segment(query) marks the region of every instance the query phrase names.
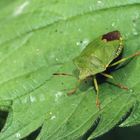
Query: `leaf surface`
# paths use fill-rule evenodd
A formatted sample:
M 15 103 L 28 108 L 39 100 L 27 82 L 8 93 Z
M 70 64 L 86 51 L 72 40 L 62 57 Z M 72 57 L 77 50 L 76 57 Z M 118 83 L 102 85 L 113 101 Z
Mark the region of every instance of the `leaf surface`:
M 128 92 L 106 82 L 100 83 L 100 97 L 102 110 L 100 112 L 95 104 L 95 93 L 91 79 L 81 85 L 75 95 L 67 96 L 67 93 L 79 84 L 75 76 L 63 76 L 53 75 L 53 73 L 60 72 L 71 74 L 75 73 L 75 67 L 73 64 L 72 59 L 76 57 L 90 41 L 102 34 L 115 30 L 119 30 L 122 34 L 125 40 L 123 56 L 127 56 L 136 52 L 139 51 L 140 38 L 139 34 L 140 30 L 139 26 L 140 22 L 140 4 L 139 0 L 114 1 L 78 0 L 65 1 L 63 0 L 39 0 L 41 1 L 32 0 L 28 1 L 14 0 L 13 2 L 1 0 L 0 5 L 2 7 L 0 15 L 0 25 L 1 29 L 0 36 L 0 95 L 0 108 L 4 110 L 8 110 L 9 114 L 5 125 L 0 134 L 0 140 L 17 140 L 26 136 L 41 126 L 42 128 L 37 140 L 55 140 L 66 140 L 86 138 L 91 139 L 103 134 L 112 128 L 132 109 L 129 118 L 119 124 L 122 126 L 129 126 L 138 124 L 140 121 L 139 108 L 138 104 L 140 99 L 139 92 L 139 88 L 140 80 L 139 76 L 140 62 L 140 57 L 132 59 L 128 64 L 121 68 L 119 66 L 112 74 L 114 77 L 116 83 L 120 82 L 130 88 Z M 86 131 L 91 128 L 91 131 Z M 96 125 L 98 126 L 94 129 L 93 129 Z

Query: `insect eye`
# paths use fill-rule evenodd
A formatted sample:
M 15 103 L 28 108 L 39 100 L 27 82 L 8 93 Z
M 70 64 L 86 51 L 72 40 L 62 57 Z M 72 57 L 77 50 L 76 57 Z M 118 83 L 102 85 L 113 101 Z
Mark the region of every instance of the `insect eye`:
M 106 34 L 105 33 L 102 37 L 102 40 L 111 41 L 116 40 L 120 40 L 121 36 L 120 32 L 118 31 L 112 31 L 114 32 L 110 32 Z

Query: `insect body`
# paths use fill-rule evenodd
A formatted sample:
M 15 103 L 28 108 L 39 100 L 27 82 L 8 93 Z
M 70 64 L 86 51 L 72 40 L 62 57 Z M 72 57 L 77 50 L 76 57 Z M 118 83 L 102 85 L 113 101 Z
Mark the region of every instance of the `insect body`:
M 73 61 L 79 71 L 79 80 L 81 81 L 85 79 L 90 76 L 92 76 L 97 95 L 96 96 L 96 104 L 98 108 L 100 108 L 100 104 L 98 95 L 99 93 L 98 84 L 96 78 L 96 74 L 100 73 L 101 74 L 106 77 L 110 78 L 114 78 L 110 75 L 103 72 L 109 67 L 116 65 L 125 61 L 130 58 L 140 55 L 140 52 L 138 52 L 134 54 L 127 57 L 121 59 L 111 64 L 112 61 L 119 56 L 122 51 L 123 47 L 123 40 L 119 31 L 112 31 L 97 38 L 88 44 L 85 48 L 80 54 L 80 55 L 73 59 Z M 124 89 L 128 89 L 127 87 L 120 84 L 113 84 L 119 87 Z M 69 92 L 68 95 L 75 93 L 77 88 Z M 53 75 L 64 75 L 64 74 L 65 73 L 56 73 Z M 68 75 L 69 74 L 65 74 L 66 75 Z
M 140 55 L 140 52 L 134 54 L 125 58 L 123 58 L 120 60 L 112 64 L 110 64 L 113 60 L 119 56 L 122 51 L 123 47 L 123 41 L 121 35 L 119 31 L 114 31 L 103 35 L 100 37 L 94 40 L 86 46 L 84 50 L 82 51 L 80 55 L 75 58 L 74 59 L 73 61 L 80 73 L 79 74 L 79 79 L 80 81 L 87 78 L 89 76 L 93 76 L 93 80 L 97 95 L 96 98 L 96 104 L 100 109 L 100 104 L 98 94 L 99 94 L 98 83 L 97 85 L 96 74 L 98 74 L 99 73 L 106 77 L 110 78 L 114 78 L 112 76 L 105 73 L 104 72 L 107 68 L 118 64 L 125 61 L 130 58 L 135 56 Z M 116 84 L 114 84 L 122 88 L 126 89 L 128 88 L 122 85 Z
M 98 73 L 100 73 L 106 70 L 107 66 L 108 67 L 112 60 L 113 60 L 117 57 L 118 57 L 122 50 L 123 46 L 122 39 L 120 33 L 117 31 L 112 31 L 114 32 L 110 32 L 94 40 L 89 44 L 86 47 L 81 53 L 79 56 L 74 59 L 74 64 L 76 65 L 80 72 L 79 77 L 80 80 L 82 80 L 89 76 L 94 75 L 95 75 Z

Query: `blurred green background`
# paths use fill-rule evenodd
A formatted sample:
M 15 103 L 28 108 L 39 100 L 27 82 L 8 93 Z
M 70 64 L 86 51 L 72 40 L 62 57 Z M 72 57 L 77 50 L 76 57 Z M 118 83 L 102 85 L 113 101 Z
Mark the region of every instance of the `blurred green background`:
M 95 140 L 140 140 L 140 125 L 137 126 L 133 127 L 131 127 L 121 128 L 117 127 L 107 133 L 100 137 Z

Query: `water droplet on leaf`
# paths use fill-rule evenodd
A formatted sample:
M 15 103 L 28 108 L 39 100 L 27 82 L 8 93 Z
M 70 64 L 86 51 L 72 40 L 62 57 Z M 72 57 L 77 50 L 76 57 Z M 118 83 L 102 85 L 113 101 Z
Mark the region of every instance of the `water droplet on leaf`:
M 111 25 L 113 28 L 115 26 L 115 22 L 114 21 Z
M 16 133 L 16 137 L 19 138 L 21 137 L 20 133 Z
M 134 27 L 133 29 L 133 35 L 138 35 L 138 33 L 136 29 Z
M 57 119 L 56 118 L 56 116 L 54 114 L 51 118 L 51 120 Z
M 57 102 L 59 99 L 63 94 L 63 92 L 58 91 L 55 95 L 55 101 Z
M 135 91 L 132 89 L 130 89 L 131 94 L 133 92 Z
M 30 96 L 30 100 L 31 102 L 35 102 L 36 100 L 37 99 L 33 96 Z
M 100 4 L 103 2 L 100 0 L 98 0 L 97 3 Z

